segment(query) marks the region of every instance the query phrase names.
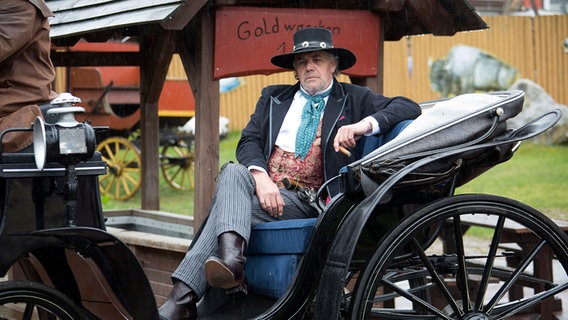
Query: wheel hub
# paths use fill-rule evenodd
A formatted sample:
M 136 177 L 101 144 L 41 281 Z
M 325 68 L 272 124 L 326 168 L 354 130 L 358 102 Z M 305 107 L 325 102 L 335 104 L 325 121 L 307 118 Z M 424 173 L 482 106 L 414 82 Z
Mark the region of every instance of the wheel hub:
M 122 174 L 122 167 L 118 165 L 114 165 L 108 165 L 108 168 L 111 173 L 115 176 L 121 176 Z
M 489 320 L 489 318 L 487 315 L 480 313 L 474 312 L 476 313 L 473 313 L 465 315 L 463 319 L 466 320 Z

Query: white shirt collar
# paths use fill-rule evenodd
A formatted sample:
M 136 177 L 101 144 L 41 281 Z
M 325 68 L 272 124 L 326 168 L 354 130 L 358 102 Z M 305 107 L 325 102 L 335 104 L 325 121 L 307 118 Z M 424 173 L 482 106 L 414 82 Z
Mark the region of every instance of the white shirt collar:
M 333 80 L 330 85 L 326 88 L 316 93 L 315 95 L 322 93 L 328 90 L 332 87 L 333 83 Z M 300 90 L 305 93 L 305 94 L 310 95 L 304 88 L 300 85 Z

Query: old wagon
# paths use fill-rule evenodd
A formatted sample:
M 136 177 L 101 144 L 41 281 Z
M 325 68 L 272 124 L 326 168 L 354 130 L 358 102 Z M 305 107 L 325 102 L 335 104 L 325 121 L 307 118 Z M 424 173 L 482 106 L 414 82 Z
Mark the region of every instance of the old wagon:
M 98 143 L 98 148 L 109 169 L 107 173 L 100 178 L 101 193 L 117 200 L 127 200 L 137 192 L 141 184 L 141 160 L 139 146 L 140 132 L 139 128 L 140 114 L 140 72 L 138 67 L 108 67 L 100 66 L 98 67 L 72 67 L 67 69 L 67 91 L 81 100 L 86 112 L 77 116 L 80 121 L 89 121 L 94 126 L 106 126 L 110 129 L 106 134 L 107 138 Z M 195 103 L 192 91 L 187 79 L 170 78 L 165 81 L 159 101 L 160 143 L 160 168 L 165 181 L 172 187 L 179 190 L 188 190 L 193 188 L 193 174 L 194 155 L 192 150 L 193 134 L 178 129 L 194 116 Z M 115 51 L 120 52 L 138 51 L 138 43 L 128 41 L 122 42 L 115 41 L 102 43 L 79 42 L 68 50 L 74 51 L 109 52 Z

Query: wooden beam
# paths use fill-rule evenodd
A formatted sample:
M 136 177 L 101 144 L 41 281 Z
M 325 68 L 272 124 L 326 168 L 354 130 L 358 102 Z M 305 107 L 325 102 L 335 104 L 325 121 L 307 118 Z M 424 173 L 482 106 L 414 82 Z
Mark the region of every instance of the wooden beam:
M 187 0 L 182 4 L 169 16 L 160 23 L 163 28 L 167 30 L 181 30 L 187 26 L 188 24 L 201 9 L 207 4 L 208 0 Z
M 448 11 L 442 6 L 438 0 L 407 0 L 407 10 L 414 13 L 419 20 L 420 24 L 424 30 L 436 35 L 451 35 L 456 33 L 456 29 L 452 18 Z
M 139 66 L 140 63 L 139 52 L 88 52 L 72 51 L 74 52 L 66 51 L 52 51 L 50 56 L 52 61 L 55 66 L 73 67 L 78 66 Z
M 158 102 L 172 56 L 176 49 L 176 38 L 173 32 L 161 30 L 160 28 L 152 28 L 142 35 L 140 41 L 140 52 L 141 62 L 140 73 L 141 117 L 140 121 L 141 137 L 141 176 L 142 180 L 141 189 L 141 208 L 148 210 L 159 210 L 159 129 Z
M 207 5 L 199 13 L 189 26 L 185 29 L 182 37 L 183 41 L 180 50 L 180 56 L 190 83 L 194 90 L 195 102 L 196 131 L 195 142 L 195 183 L 196 187 L 194 193 L 194 230 L 198 229 L 207 215 L 215 190 L 215 178 L 218 174 L 219 164 L 219 124 L 220 104 L 219 81 L 213 81 L 214 61 L 214 39 L 215 25 L 213 9 Z
M 379 29 L 378 50 L 378 58 L 377 65 L 378 71 L 376 76 L 372 77 L 350 77 L 352 83 L 360 85 L 369 87 L 372 91 L 379 94 L 383 94 L 384 90 L 384 63 L 385 29 L 385 24 L 384 19 L 380 19 L 381 23 Z
M 230 6 L 238 4 L 236 0 L 216 0 L 215 3 L 215 4 L 217 7 L 222 6 Z
M 405 0 L 375 0 L 370 2 L 370 10 L 376 12 L 382 13 L 400 11 L 402 10 L 404 6 Z

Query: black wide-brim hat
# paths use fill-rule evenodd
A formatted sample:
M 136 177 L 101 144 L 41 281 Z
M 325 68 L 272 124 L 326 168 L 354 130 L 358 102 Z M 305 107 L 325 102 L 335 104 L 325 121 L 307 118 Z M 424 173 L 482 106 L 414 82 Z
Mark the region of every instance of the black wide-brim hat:
M 293 37 L 294 43 L 293 50 L 292 52 L 275 56 L 271 59 L 271 63 L 279 67 L 290 69 L 294 69 L 293 64 L 294 58 L 296 54 L 317 51 L 326 51 L 331 53 L 338 57 L 339 65 L 338 64 L 339 70 L 344 70 L 353 66 L 356 61 L 355 55 L 349 50 L 342 48 L 333 48 L 332 35 L 331 31 L 325 28 L 306 28 L 296 31 Z

